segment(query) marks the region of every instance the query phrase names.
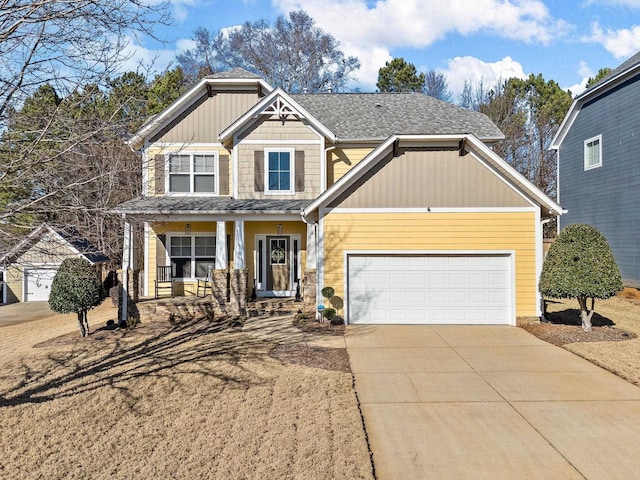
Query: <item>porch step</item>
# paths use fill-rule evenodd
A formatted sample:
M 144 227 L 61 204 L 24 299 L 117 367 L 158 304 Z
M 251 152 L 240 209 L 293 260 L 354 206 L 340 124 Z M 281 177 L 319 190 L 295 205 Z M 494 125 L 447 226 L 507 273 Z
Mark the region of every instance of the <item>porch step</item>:
M 303 307 L 303 302 L 297 302 L 293 299 L 288 298 L 286 299 L 261 299 L 254 302 L 247 302 L 247 317 L 270 316 L 277 316 L 292 315 L 298 313 Z

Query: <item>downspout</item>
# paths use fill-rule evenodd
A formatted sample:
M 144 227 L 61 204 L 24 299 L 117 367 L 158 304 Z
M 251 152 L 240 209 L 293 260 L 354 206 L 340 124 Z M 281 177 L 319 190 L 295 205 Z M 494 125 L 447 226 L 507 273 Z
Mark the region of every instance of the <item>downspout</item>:
M 313 225 L 313 231 L 315 247 L 316 252 L 315 253 L 316 288 L 315 297 L 315 302 L 316 306 L 319 305 L 320 291 L 320 283 L 318 263 L 319 261 L 318 249 L 319 243 L 318 222 L 316 221 L 309 220 L 304 213 L 304 209 L 301 209 L 301 217 L 303 221 L 306 225 Z M 319 313 L 317 308 L 314 308 L 315 312 L 316 320 L 319 320 Z M 308 256 L 308 250 L 307 253 Z

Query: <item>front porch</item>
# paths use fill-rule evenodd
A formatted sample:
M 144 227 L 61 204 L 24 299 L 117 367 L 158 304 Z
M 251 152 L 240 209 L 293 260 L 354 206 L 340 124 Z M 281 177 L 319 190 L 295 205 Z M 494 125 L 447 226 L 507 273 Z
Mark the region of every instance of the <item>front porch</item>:
M 290 298 L 279 298 L 261 299 L 247 302 L 245 312 L 240 314 L 235 307 L 228 304 L 219 304 L 209 295 L 203 298 L 192 296 L 185 296 L 169 298 L 142 298 L 136 305 L 141 321 L 160 320 L 175 323 L 181 323 L 194 320 L 208 319 L 212 320 L 225 317 L 231 320 L 241 317 L 246 318 L 269 316 L 276 316 L 295 315 L 305 308 L 303 302 Z

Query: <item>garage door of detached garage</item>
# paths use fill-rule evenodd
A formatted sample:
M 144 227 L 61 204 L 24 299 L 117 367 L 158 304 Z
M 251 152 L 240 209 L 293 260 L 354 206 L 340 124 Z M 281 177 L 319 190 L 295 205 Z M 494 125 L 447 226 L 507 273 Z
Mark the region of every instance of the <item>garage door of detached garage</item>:
M 24 301 L 48 301 L 52 282 L 57 270 L 51 269 L 24 269 L 25 295 Z
M 511 255 L 386 255 L 350 254 L 347 258 L 347 270 L 348 283 L 347 290 L 348 322 L 355 324 L 514 324 Z

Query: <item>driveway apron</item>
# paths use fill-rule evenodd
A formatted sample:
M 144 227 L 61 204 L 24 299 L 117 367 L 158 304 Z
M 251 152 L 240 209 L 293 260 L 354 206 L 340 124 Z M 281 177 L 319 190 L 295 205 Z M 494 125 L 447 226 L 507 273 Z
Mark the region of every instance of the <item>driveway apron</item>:
M 378 480 L 409 479 L 631 479 L 640 476 L 640 392 L 639 388 L 565 350 L 542 341 L 519 328 L 504 326 L 348 326 L 346 342 Z

